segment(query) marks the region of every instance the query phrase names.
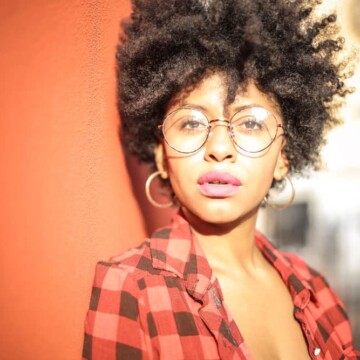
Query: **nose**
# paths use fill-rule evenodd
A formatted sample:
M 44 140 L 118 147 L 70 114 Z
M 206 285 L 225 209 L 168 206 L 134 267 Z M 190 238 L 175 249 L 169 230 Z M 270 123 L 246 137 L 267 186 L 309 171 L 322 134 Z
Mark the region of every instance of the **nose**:
M 231 138 L 228 130 L 228 126 L 229 122 L 226 120 L 219 120 L 221 119 L 211 121 L 211 128 L 209 136 L 207 142 L 205 146 L 205 159 L 208 161 L 213 161 L 220 162 L 227 161 L 234 162 L 236 159 L 237 153 L 233 142 Z

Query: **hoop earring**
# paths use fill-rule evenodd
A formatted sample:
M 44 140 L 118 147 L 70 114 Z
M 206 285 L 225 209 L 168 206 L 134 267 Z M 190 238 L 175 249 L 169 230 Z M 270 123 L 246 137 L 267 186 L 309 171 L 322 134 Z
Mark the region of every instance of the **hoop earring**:
M 290 197 L 288 201 L 284 203 L 280 203 L 276 202 L 277 201 L 272 202 L 269 200 L 269 196 L 271 189 L 269 192 L 264 198 L 264 203 L 274 209 L 279 210 L 283 210 L 289 207 L 292 203 L 295 197 L 295 189 L 293 184 L 289 176 L 287 175 L 282 179 L 286 179 L 287 181 L 290 185 L 291 189 L 291 193 Z M 285 188 L 287 187 L 286 185 Z
M 154 200 L 154 199 L 151 194 L 150 188 L 151 184 L 155 177 L 164 173 L 160 171 L 156 171 L 150 175 L 147 179 L 145 185 L 145 193 L 148 200 L 153 206 L 160 208 L 167 208 L 172 206 L 173 204 L 174 206 L 173 201 L 172 201 L 168 203 L 160 203 Z

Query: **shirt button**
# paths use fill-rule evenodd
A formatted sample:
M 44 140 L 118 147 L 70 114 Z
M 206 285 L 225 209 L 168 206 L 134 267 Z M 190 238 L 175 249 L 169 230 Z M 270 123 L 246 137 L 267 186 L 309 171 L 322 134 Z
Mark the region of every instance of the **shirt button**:
M 321 349 L 319 348 L 315 348 L 314 351 L 314 355 L 317 356 L 321 353 Z

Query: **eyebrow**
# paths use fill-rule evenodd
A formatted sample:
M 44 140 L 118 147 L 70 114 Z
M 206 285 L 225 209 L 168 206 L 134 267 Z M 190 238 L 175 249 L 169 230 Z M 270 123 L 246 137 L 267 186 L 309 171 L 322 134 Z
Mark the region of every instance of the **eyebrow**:
M 243 106 L 238 106 L 233 109 L 235 113 L 242 110 L 249 108 L 257 107 L 260 108 L 264 109 L 270 112 L 271 110 L 264 106 L 256 103 L 249 103 L 251 104 L 241 105 Z
M 204 107 L 200 105 L 194 104 L 183 102 L 182 104 L 181 102 L 177 108 L 179 109 L 180 108 L 192 108 L 200 110 L 204 112 L 207 112 L 207 109 Z
M 236 113 L 243 110 L 254 107 L 259 107 L 265 109 L 270 112 L 274 112 L 272 110 L 267 107 L 265 107 L 262 105 L 255 103 L 248 103 L 250 104 L 240 105 L 242 106 L 237 106 L 233 109 L 232 114 L 230 117 Z M 186 102 L 181 102 L 177 108 L 177 109 L 182 108 L 193 108 L 199 110 L 200 110 L 205 113 L 209 112 L 208 111 L 205 107 L 201 105 L 188 103 Z M 228 109 L 229 111 L 229 107 L 228 105 L 225 109 L 225 113 L 230 115 Z

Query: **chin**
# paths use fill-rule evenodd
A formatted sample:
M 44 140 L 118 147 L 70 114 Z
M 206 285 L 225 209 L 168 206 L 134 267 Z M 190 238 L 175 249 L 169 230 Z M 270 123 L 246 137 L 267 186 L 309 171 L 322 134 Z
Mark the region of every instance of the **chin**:
M 246 209 L 241 209 L 239 205 L 235 208 L 231 207 L 217 206 L 212 206 L 201 209 L 195 209 L 187 208 L 185 211 L 190 214 L 191 219 L 192 217 L 196 222 L 196 218 L 202 222 L 214 225 L 237 225 L 246 219 L 256 214 L 257 206 L 256 208 Z
M 236 221 L 239 217 L 234 214 L 226 212 L 220 211 L 218 211 L 214 213 L 208 213 L 203 216 L 202 217 L 204 221 L 215 224 L 227 224 Z

